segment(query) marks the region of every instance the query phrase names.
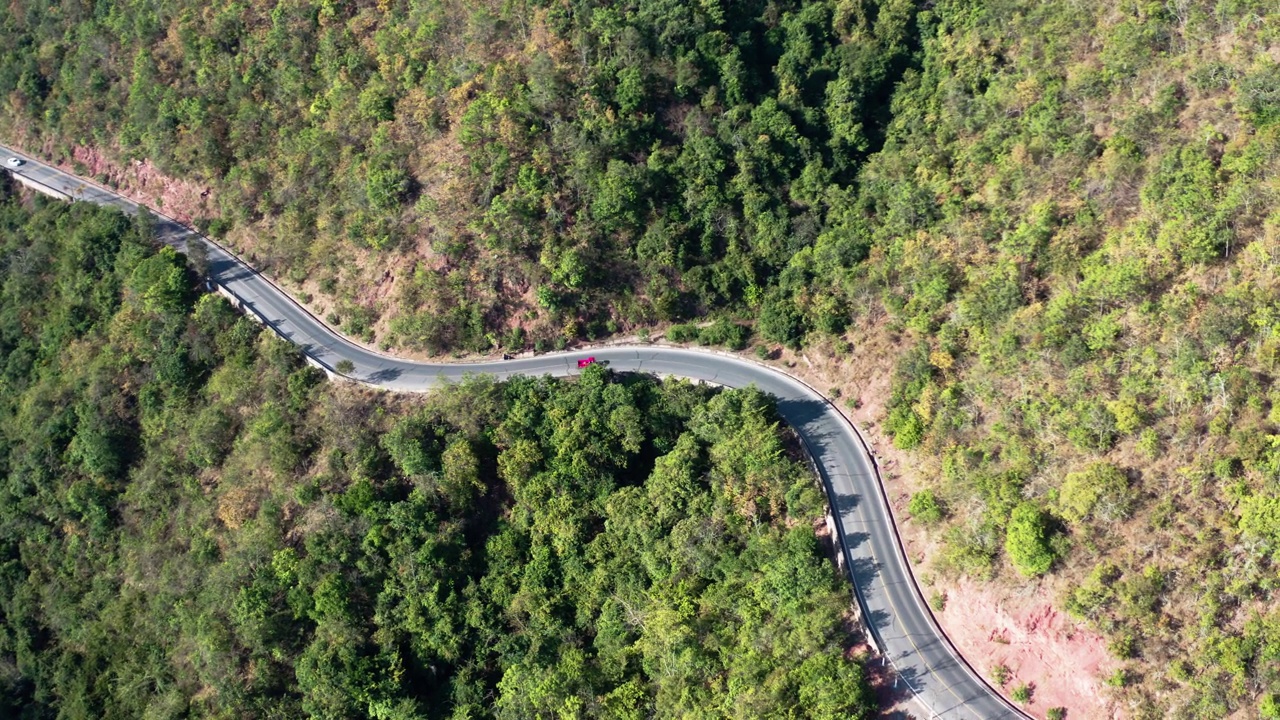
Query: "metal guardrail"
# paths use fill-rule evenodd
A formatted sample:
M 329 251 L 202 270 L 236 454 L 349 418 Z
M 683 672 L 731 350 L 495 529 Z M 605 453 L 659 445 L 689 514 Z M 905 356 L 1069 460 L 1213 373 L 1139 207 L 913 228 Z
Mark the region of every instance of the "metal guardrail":
M 858 427 L 828 398 L 803 379 L 785 370 L 739 354 L 716 349 L 699 348 L 699 351 L 731 358 L 782 374 L 804 387 L 830 407 L 852 432 L 870 461 L 885 514 L 893 533 L 898 558 L 913 586 L 915 599 L 935 633 L 972 678 L 1005 704 L 1010 711 L 1027 720 L 1033 720 L 986 680 L 966 659 L 943 628 L 929 605 L 905 551 L 905 546 L 888 498 L 877 455 Z M 938 715 L 903 675 L 885 651 L 883 641 L 868 619 L 867 604 L 853 575 L 853 564 L 839 515 L 834 512 L 833 493 L 826 475 L 819 468 L 807 441 L 797 432 L 811 469 L 821 477 L 828 500 L 829 521 L 833 523 L 840 542 L 842 555 L 858 604 L 859 616 L 873 649 L 885 661 L 894 666 L 895 674 L 904 680 L 916 699 L 929 710 L 931 718 Z M 309 310 L 268 276 L 260 272 L 231 249 L 189 225 L 129 198 L 136 206 L 185 230 L 193 236 L 224 252 L 245 269 L 261 279 L 335 337 L 376 355 L 393 360 L 401 360 L 394 356 L 352 341 Z M 254 320 L 280 334 L 278 330 L 248 302 L 224 285 L 206 277 L 206 282 Z M 75 197 L 19 172 L 10 171 L 21 183 L 37 191 L 70 202 Z M 334 377 L 375 388 L 385 388 L 338 372 L 303 350 L 307 362 Z M 79 181 L 122 199 L 119 192 L 75 175 Z M 635 345 L 636 343 L 605 343 L 586 344 L 578 350 Z M 654 341 L 642 344 L 679 348 L 684 346 Z

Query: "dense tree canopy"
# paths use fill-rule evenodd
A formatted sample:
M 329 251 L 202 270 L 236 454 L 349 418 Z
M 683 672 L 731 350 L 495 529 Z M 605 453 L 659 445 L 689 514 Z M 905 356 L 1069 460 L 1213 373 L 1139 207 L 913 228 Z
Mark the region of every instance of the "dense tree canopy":
M 0 715 L 17 718 L 255 717 L 260 718 L 869 717 L 872 701 L 858 661 L 847 654 L 851 595 L 818 545 L 824 501 L 767 398 L 752 390 L 720 392 L 690 384 L 614 375 L 597 364 L 575 382 L 523 378 L 502 385 L 479 379 L 420 398 L 404 398 L 330 385 L 289 346 L 238 315 L 218 296 L 194 294 L 194 276 L 172 251 L 152 247 L 147 227 L 103 209 L 38 202 L 30 213 L 0 189 Z
M 865 262 L 843 268 L 831 263 L 808 278 L 864 302 L 849 341 L 894 339 L 899 350 L 884 425 L 899 448 L 913 449 L 920 482 L 947 511 L 936 569 L 1021 586 L 1040 584 L 1055 588 L 1072 614 L 1108 636 L 1112 653 L 1124 668 L 1109 691 L 1137 717 L 1215 718 L 1257 712 L 1268 693 L 1280 692 L 1280 613 L 1276 613 L 1280 388 L 1277 382 L 1277 174 L 1280 170 L 1280 129 L 1275 122 L 1274 63 L 1266 53 L 1280 33 L 1280 13 L 1262 2 L 975 2 L 948 0 L 919 13 L 920 52 L 897 86 L 882 148 L 864 161 L 855 187 L 870 251 Z M 815 265 L 797 255 L 779 277 Z
M 1280 545 L 1280 303 L 1280 215 L 1275 178 L 1280 176 L 1280 14 L 1268 0 L 937 0 L 598 1 L 594 0 L 209 3 L 163 0 L 86 3 L 13 0 L 0 17 L 0 135 L 63 159 L 83 143 L 211 185 L 221 214 L 204 223 L 233 239 L 351 335 L 433 352 L 551 347 L 639 327 L 664 329 L 670 339 L 743 347 L 753 338 L 809 352 L 816 367 L 871 346 L 870 371 L 893 373 L 880 425 L 911 459 L 901 465 L 917 487 L 911 513 L 938 534 L 937 572 L 1061 588 L 1061 604 L 1110 638 L 1126 670 L 1112 691 L 1137 715 L 1219 718 L 1277 706 L 1277 549 Z M 85 517 L 106 523 L 95 498 L 127 479 L 141 445 L 128 441 L 137 407 L 94 395 L 58 420 L 70 435 L 58 454 L 87 478 L 72 495 Z M 475 486 L 468 471 L 444 473 L 441 457 L 467 457 L 451 432 L 424 420 L 379 439 L 377 454 L 403 475 L 453 493 Z M 213 472 L 238 451 L 245 419 L 226 409 L 193 415 L 202 431 L 182 449 L 202 471 Z M 170 258 L 116 278 L 140 318 L 183 303 Z M 90 317 L 103 299 L 86 283 L 47 340 L 16 341 L 8 362 L 17 369 Z M 601 399 L 614 449 L 565 450 L 573 466 L 614 463 L 633 448 L 628 413 Z M 503 448 L 497 472 L 533 473 L 549 458 L 539 435 Z M 177 383 L 200 364 L 160 352 L 155 372 Z M 310 453 L 279 442 L 262 467 L 306 466 Z M 286 434 L 280 405 L 252 428 L 263 441 Z M 188 336 L 170 327 L 161 346 L 178 347 Z M 41 257 L 24 255 L 12 267 L 41 268 Z M 12 292 L 35 293 L 31 280 L 15 279 Z M 880 387 L 860 375 L 843 386 Z M 487 457 L 473 446 L 482 479 Z
M 166 0 L 113 2 L 47 13 L 43 2 L 18 2 L 0 22 L 0 131 L 69 150 L 75 144 L 105 146 L 127 157 L 149 157 L 172 174 L 205 179 L 219 190 L 222 217 L 211 227 L 251 226 L 264 237 L 253 246 L 268 267 L 339 293 L 335 315 L 354 334 L 371 333 L 370 311 L 392 313 L 389 341 L 434 350 L 514 345 L 613 332 L 623 325 L 680 319 L 713 307 L 765 313 L 771 338 L 796 344 L 808 328 L 842 328 L 843 307 L 820 296 L 793 308 L 794 281 L 784 293 L 766 292 L 795 254 L 820 242 L 822 255 L 853 263 L 865 256 L 865 242 L 825 218 L 847 216 L 853 203 L 847 189 L 865 155 L 880 143 L 891 85 L 908 60 L 915 10 L 908 0 L 756 0 L 740 3 L 657 0 L 458 3 L 450 0 L 400 0 L 378 3 L 287 2 L 221 4 Z M 355 300 L 362 281 L 381 278 L 383 262 L 394 263 L 404 275 L 393 307 L 372 308 Z M 538 319 L 534 337 L 497 335 L 524 315 Z M 377 271 L 362 279 L 344 259 L 371 251 Z

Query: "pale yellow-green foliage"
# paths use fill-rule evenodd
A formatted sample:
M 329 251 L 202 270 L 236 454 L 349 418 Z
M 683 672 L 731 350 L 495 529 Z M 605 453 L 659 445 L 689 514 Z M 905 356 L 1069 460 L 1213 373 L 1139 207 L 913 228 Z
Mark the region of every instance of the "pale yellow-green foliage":
M 1108 463 L 1098 462 L 1083 470 L 1066 474 L 1059 491 L 1058 509 L 1064 518 L 1073 523 L 1079 524 L 1091 519 L 1109 522 L 1122 519 L 1129 513 L 1132 501 L 1128 478 L 1120 469 Z

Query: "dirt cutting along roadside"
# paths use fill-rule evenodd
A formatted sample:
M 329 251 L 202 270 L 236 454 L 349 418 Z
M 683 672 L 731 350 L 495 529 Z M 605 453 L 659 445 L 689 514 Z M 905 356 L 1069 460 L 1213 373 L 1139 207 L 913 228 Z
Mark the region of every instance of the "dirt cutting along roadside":
M 823 393 L 787 371 L 727 353 L 647 346 L 604 346 L 591 352 L 620 369 L 686 377 L 733 386 L 754 385 L 779 397 L 779 411 L 813 451 L 828 491 L 855 585 L 873 637 L 930 714 L 951 718 L 1017 717 L 1021 714 L 978 678 L 935 625 L 906 562 L 873 457 L 846 417 L 839 414 Z M 313 362 L 331 370 L 347 366 L 341 373 L 390 390 L 420 390 L 444 379 L 459 378 L 473 371 L 504 377 L 515 374 L 576 374 L 571 365 L 576 351 L 487 364 L 416 363 L 374 352 L 349 341 L 291 300 L 288 293 L 207 238 L 165 223 L 168 243 L 203 243 L 211 254 L 210 279 L 247 311 L 302 349 Z M 27 180 L 66 187 L 74 196 L 129 211 L 132 206 L 117 194 L 37 163 L 22 171 Z

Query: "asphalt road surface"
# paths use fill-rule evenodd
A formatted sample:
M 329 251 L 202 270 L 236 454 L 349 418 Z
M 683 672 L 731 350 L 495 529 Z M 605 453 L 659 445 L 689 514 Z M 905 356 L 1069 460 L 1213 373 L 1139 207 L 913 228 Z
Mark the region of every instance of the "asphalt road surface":
M 687 378 L 733 387 L 754 386 L 777 397 L 779 412 L 809 446 L 827 490 L 858 600 L 877 645 L 898 671 L 899 680 L 914 690 L 923 717 L 982 720 L 1026 717 L 1001 698 L 965 664 L 938 628 L 909 572 L 885 496 L 868 451 L 846 419 L 819 393 L 784 373 L 740 358 L 710 352 L 650 346 L 614 347 L 472 364 L 431 364 L 398 359 L 372 351 L 347 340 L 295 303 L 285 292 L 222 247 L 172 220 L 157 216 L 156 231 L 161 240 L 182 250 L 198 242 L 207 252 L 209 278 L 229 293 L 242 309 L 300 347 L 313 362 L 332 372 L 344 359 L 355 366 L 346 375 L 366 383 L 393 390 L 413 391 L 481 372 L 503 378 L 515 375 L 576 376 L 578 359 L 591 356 L 617 370 Z M 138 205 L 105 189 L 0 145 L 0 158 L 20 157 L 24 165 L 8 171 L 74 199 L 114 207 L 131 214 L 138 212 Z M 963 608 L 952 605 L 951 611 L 963 613 Z

